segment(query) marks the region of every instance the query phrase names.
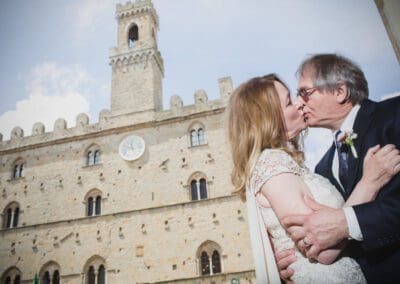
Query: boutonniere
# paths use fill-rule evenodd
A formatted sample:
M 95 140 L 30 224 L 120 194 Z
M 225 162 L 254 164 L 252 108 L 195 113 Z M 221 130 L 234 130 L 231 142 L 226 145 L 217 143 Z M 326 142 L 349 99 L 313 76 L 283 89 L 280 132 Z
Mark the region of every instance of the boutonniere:
M 354 158 L 358 159 L 358 155 L 354 145 L 354 141 L 357 137 L 357 133 L 354 133 L 353 130 L 349 130 L 351 131 L 346 131 L 341 134 L 339 138 L 338 136 L 338 140 L 342 142 L 350 148 Z

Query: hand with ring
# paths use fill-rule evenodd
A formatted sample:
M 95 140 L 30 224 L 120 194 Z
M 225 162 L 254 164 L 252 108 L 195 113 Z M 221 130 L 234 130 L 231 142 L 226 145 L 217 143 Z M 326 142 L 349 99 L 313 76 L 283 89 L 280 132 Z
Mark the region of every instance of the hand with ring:
M 306 239 L 307 238 L 303 238 L 302 240 L 304 245 L 304 247 L 307 247 L 305 248 L 312 246 L 312 244 L 307 242 Z
M 301 252 L 305 257 L 308 250 L 312 245 L 311 243 L 306 240 L 306 238 L 305 238 L 301 239 L 301 240 L 297 242 L 297 246 L 300 252 Z

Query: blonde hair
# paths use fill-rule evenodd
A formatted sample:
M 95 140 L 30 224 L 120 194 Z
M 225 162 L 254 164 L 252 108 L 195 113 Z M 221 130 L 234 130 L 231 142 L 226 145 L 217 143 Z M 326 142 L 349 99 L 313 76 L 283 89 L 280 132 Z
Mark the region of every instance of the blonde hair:
M 267 148 L 274 149 L 280 149 L 286 152 L 290 155 L 301 165 L 304 160 L 303 152 L 299 151 L 298 140 L 294 138 L 292 142 L 293 147 L 288 148 L 288 141 L 284 119 L 279 97 L 274 84 L 277 81 L 286 86 L 274 73 L 269 75 L 254 78 L 240 85 L 234 92 L 230 99 L 228 107 L 228 133 L 233 159 L 233 169 L 231 175 L 231 180 L 235 188 L 234 193 L 239 194 L 243 201 L 245 198 L 245 192 L 251 175 L 251 171 L 262 151 Z

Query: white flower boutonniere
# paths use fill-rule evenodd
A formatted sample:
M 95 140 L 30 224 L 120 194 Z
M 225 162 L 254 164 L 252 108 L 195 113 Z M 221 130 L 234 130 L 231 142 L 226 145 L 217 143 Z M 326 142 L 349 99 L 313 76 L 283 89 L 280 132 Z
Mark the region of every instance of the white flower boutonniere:
M 354 141 L 357 137 L 357 134 L 353 132 L 353 130 L 348 131 L 350 132 L 345 132 L 344 137 L 344 143 L 348 146 L 349 146 L 354 157 L 355 158 L 357 159 L 358 157 L 358 155 L 354 145 Z

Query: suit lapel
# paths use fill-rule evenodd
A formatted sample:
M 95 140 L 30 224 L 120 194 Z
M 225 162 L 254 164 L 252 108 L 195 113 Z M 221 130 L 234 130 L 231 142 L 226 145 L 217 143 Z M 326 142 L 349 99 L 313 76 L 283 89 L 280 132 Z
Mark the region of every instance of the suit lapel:
M 331 146 L 316 167 L 315 172 L 323 176 L 329 180 L 337 189 L 342 195 L 344 197 L 342 188 L 336 179 L 333 175 L 332 169 L 333 157 L 335 153 L 336 148 L 334 143 L 333 142 Z
M 353 132 L 357 134 L 357 137 L 354 141 L 354 146 L 358 155 L 358 158 L 355 158 L 350 150 L 349 153 L 348 164 L 349 168 L 348 173 L 346 176 L 347 182 L 346 180 L 347 188 L 345 189 L 346 193 L 346 199 L 350 194 L 361 176 L 360 168 L 362 168 L 364 157 L 361 153 L 365 153 L 365 147 L 363 142 L 368 129 L 373 118 L 373 114 L 376 108 L 376 103 L 366 99 L 362 103 L 358 113 L 355 120 L 353 128 Z

